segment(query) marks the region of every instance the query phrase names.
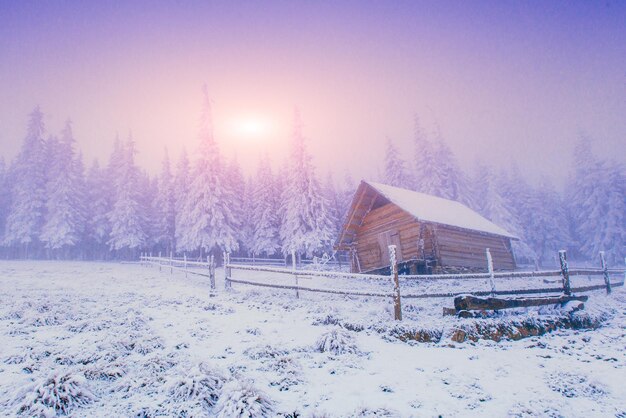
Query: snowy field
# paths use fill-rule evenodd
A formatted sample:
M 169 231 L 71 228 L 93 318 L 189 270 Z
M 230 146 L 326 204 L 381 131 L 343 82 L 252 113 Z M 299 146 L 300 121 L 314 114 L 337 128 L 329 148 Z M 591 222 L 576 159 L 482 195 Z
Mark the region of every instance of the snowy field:
M 626 308 L 626 294 L 621 286 L 609 297 L 593 291 L 585 309 L 610 312 L 609 319 L 602 328 L 591 331 L 562 330 L 544 336 L 497 343 L 490 341 L 455 343 L 445 337 L 438 343 L 404 343 L 383 330 L 395 327 L 390 301 L 302 293 L 299 300 L 291 292 L 234 285 L 231 292 L 223 291 L 223 272 L 218 268 L 218 292 L 211 297 L 207 278 L 134 265 L 67 262 L 0 262 L 0 416 L 62 414 L 79 417 L 154 416 L 235 416 L 236 411 L 249 409 L 253 416 L 446 416 L 613 416 L 626 417 Z M 464 320 L 440 316 L 442 306 L 453 306 L 449 298 L 404 304 L 405 323 L 442 329 Z M 339 320 L 365 326 L 362 332 L 349 331 L 331 324 Z M 459 288 L 463 283 L 448 283 L 422 289 Z M 259 273 L 235 272 L 235 278 L 247 278 Z M 319 282 L 302 280 L 300 284 L 313 286 Z M 335 287 L 363 285 L 335 283 Z M 538 315 L 537 309 L 524 314 Z

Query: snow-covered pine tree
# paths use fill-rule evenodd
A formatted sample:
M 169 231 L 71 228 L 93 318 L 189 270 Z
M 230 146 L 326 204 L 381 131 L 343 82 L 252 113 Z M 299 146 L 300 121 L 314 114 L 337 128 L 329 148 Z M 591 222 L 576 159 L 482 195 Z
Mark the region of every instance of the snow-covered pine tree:
M 409 173 L 406 166 L 406 162 L 401 157 L 399 151 L 391 139 L 387 137 L 385 157 L 385 162 L 383 182 L 389 185 L 402 188 L 410 188 L 414 182 Z
M 50 146 L 54 144 L 57 149 L 50 149 L 51 162 L 47 187 L 47 197 L 45 222 L 42 228 L 41 240 L 48 249 L 52 250 L 65 257 L 69 255 L 69 250 L 81 242 L 86 224 L 86 194 L 83 163 L 81 159 L 76 155 L 74 138 L 70 121 L 68 119 L 63 130 L 60 141 L 49 141 Z M 57 250 L 63 250 L 62 254 Z
M 435 159 L 435 150 L 420 122 L 419 118 L 416 114 L 414 117 L 414 177 L 414 182 L 413 189 L 419 192 L 433 195 L 437 195 L 441 187 L 441 181 L 437 175 Z
M 255 255 L 275 255 L 280 248 L 279 237 L 279 220 L 276 208 L 275 185 L 268 157 L 265 155 L 261 160 L 258 167 L 256 179 L 252 193 L 252 222 L 253 230 L 250 250 Z
M 243 252 L 247 250 L 245 232 L 243 227 L 245 223 L 245 215 L 246 185 L 236 154 L 230 160 L 226 168 L 225 182 L 227 193 L 225 197 L 227 199 L 232 216 L 232 222 L 231 226 L 235 232 L 239 250 Z
M 558 264 L 557 254 L 559 250 L 567 247 L 569 240 L 569 234 L 566 215 L 561 199 L 551 182 L 547 178 L 543 178 L 540 183 L 539 187 L 532 191 L 531 198 L 527 205 L 531 208 L 532 214 L 529 218 L 528 223 L 524 229 L 524 236 L 525 240 L 534 251 L 537 256 L 538 264 L 542 265 L 546 262 L 552 261 L 553 265 Z
M 204 251 L 222 250 L 232 252 L 238 250 L 237 232 L 233 226 L 237 223 L 231 211 L 232 199 L 232 193 L 228 189 L 225 179 L 224 167 L 218 146 L 213 136 L 210 103 L 206 86 L 203 87 L 203 104 L 201 117 L 199 138 L 200 142 L 197 159 L 194 166 L 192 179 L 183 210 L 184 216 L 189 220 L 189 229 L 184 231 L 185 239 L 182 244 L 182 248 L 197 249 Z
M 165 149 L 160 175 L 157 182 L 157 193 L 154 207 L 156 214 L 155 224 L 156 228 L 156 235 L 154 240 L 158 246 L 164 250 L 167 255 L 175 249 L 175 241 L 176 233 L 175 229 L 176 211 L 176 201 L 174 191 L 174 179 L 171 173 L 169 155 L 167 149 Z
M 248 256 L 252 254 L 252 249 L 254 242 L 254 207 L 255 203 L 254 198 L 254 193 L 256 189 L 256 181 L 250 176 L 246 179 L 242 214 L 243 212 L 243 222 L 241 227 L 240 236 L 244 246 L 240 246 L 240 253 Z
M 524 240 L 523 231 L 518 219 L 506 204 L 499 191 L 493 170 L 489 167 L 479 162 L 476 167 L 475 181 L 475 185 L 474 189 L 477 194 L 477 211 L 485 217 L 519 238 L 519 241 L 515 240 L 511 242 L 515 257 L 518 262 L 534 262 L 536 255 L 534 252 Z
M 11 190 L 11 204 L 6 221 L 4 241 L 6 245 L 22 247 L 24 256 L 28 256 L 29 250 L 37 247 L 42 226 L 44 221 L 46 193 L 46 164 L 43 114 L 38 106 L 30 113 L 27 133 L 19 153 L 12 167 L 13 183 Z
M 608 161 L 606 164 L 607 174 L 605 178 L 607 182 L 606 199 L 607 212 L 604 217 L 603 229 L 599 236 L 597 247 L 598 251 L 603 250 L 606 254 L 607 262 L 611 265 L 623 265 L 626 254 L 626 173 L 623 165 L 613 161 Z
M 87 187 L 88 204 L 87 205 L 88 221 L 86 226 L 87 230 L 87 246 L 91 257 L 105 259 L 108 253 L 108 242 L 111 228 L 108 215 L 112 208 L 112 200 L 113 200 L 111 183 L 108 177 L 108 171 L 100 168 L 99 162 L 95 158 L 88 172 L 86 181 Z
M 153 178 L 144 170 L 139 170 L 140 211 L 143 221 L 143 228 L 146 238 L 143 247 L 156 249 L 158 244 L 157 239 L 159 235 L 158 230 L 158 225 L 161 218 L 161 214 L 157 207 L 157 203 L 156 199 L 158 195 L 158 177 Z M 169 251 L 173 251 L 172 247 Z
M 177 164 L 174 182 L 175 215 L 175 226 L 176 248 L 178 252 L 185 252 L 194 250 L 189 241 L 190 233 L 190 214 L 184 211 L 188 209 L 185 204 L 189 191 L 190 181 L 190 168 L 189 161 L 186 150 L 184 148 Z
M 438 128 L 434 150 L 434 159 L 436 163 L 434 173 L 438 180 L 432 183 L 434 187 L 435 183 L 439 185 L 438 196 L 463 203 L 467 206 L 473 206 L 473 198 L 467 177 L 460 167 L 454 154 L 444 140 Z
M 581 255 L 589 260 L 597 260 L 599 251 L 605 251 L 609 263 L 614 265 L 623 263 L 626 228 L 625 177 L 623 167 L 611 161 L 599 160 L 593 153 L 591 149 L 591 140 L 583 135 L 574 148 L 574 158 L 575 172 L 572 184 L 569 185 L 571 210 L 574 229 Z
M 333 235 L 331 244 L 328 250 L 331 254 L 333 250 L 332 244 L 334 244 L 343 226 L 344 218 L 343 216 L 344 204 L 342 200 L 342 195 L 336 187 L 332 172 L 329 172 L 324 186 L 324 193 L 329 204 L 329 216 L 333 226 Z
M 280 232 L 283 254 L 288 255 L 293 251 L 301 255 L 311 256 L 322 251 L 331 244 L 333 236 L 333 226 L 328 214 L 328 204 L 323 195 L 320 184 L 316 177 L 311 155 L 308 152 L 302 132 L 302 124 L 298 109 L 295 110 L 289 165 L 289 171 L 283 194 L 284 218 Z
M 145 221 L 141 203 L 142 195 L 140 189 L 141 174 L 133 161 L 136 153 L 134 140 L 130 136 L 128 141 L 114 150 L 114 154 L 120 154 L 119 164 L 114 165 L 114 174 L 115 196 L 109 218 L 111 226 L 110 238 L 108 242 L 111 250 L 116 251 L 121 257 L 130 257 L 135 256 L 136 250 L 144 246 L 146 242 Z

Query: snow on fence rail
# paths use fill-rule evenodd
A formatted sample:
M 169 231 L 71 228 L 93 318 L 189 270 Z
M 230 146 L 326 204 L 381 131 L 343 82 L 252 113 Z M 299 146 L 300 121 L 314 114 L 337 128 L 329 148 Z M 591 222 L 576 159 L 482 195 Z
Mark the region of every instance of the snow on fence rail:
M 559 251 L 561 270 L 502 272 L 494 272 L 489 250 L 486 250 L 488 273 L 409 275 L 398 276 L 397 262 L 395 255 L 395 246 L 391 245 L 389 251 L 392 262 L 391 275 L 381 275 L 312 270 L 297 270 L 295 262 L 295 254 L 292 254 L 292 268 L 240 264 L 232 262 L 241 258 L 231 258 L 229 253 L 224 253 L 224 275 L 226 288 L 231 288 L 233 283 L 261 287 L 295 291 L 298 298 L 301 291 L 352 296 L 393 298 L 394 302 L 395 319 L 401 320 L 401 299 L 447 298 L 467 294 L 478 296 L 545 294 L 561 293 L 568 296 L 575 292 L 583 292 L 604 289 L 610 294 L 612 287 L 624 286 L 624 281 L 611 281 L 610 274 L 623 274 L 626 280 L 626 269 L 608 269 L 602 252 L 600 253 L 601 269 L 584 268 L 568 269 L 565 250 Z M 399 278 L 410 282 L 423 281 L 489 279 L 491 290 L 481 290 L 466 292 L 401 293 Z M 165 258 L 141 255 L 141 263 L 158 265 L 160 270 L 168 267 L 171 273 L 176 270 L 211 278 L 211 289 L 215 290 L 215 261 L 212 256 L 207 257 L 207 262 L 197 262 L 173 257 Z M 374 292 L 304 286 L 299 284 L 298 278 L 315 278 L 313 277 L 339 279 L 363 279 L 379 281 L 392 281 L 388 292 Z M 537 277 L 561 277 L 561 286 L 497 290 L 495 284 L 495 279 L 539 278 Z M 294 279 L 293 284 L 278 284 L 232 278 L 232 270 L 265 272 L 288 275 Z M 604 283 L 595 285 L 571 287 L 570 276 L 603 276 Z M 199 271 L 194 267 L 203 267 L 207 269 Z

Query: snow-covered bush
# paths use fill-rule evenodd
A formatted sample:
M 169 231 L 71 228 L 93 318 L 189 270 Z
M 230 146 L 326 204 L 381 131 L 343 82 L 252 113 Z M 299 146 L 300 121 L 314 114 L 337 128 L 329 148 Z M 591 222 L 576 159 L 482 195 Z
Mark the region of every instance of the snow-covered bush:
M 121 365 L 109 364 L 104 365 L 96 364 L 85 369 L 84 372 L 85 377 L 89 380 L 93 380 L 112 381 L 116 380 L 125 375 L 125 370 Z
M 75 407 L 85 405 L 94 401 L 95 397 L 89 389 L 85 378 L 81 375 L 55 372 L 49 377 L 43 380 L 42 382 L 27 386 L 18 396 L 17 403 L 19 404 L 18 413 L 30 416 L 42 416 L 46 417 L 58 415 L 66 415 L 69 411 Z
M 548 386 L 554 391 L 559 393 L 565 397 L 570 398 L 578 398 L 583 397 L 593 399 L 607 395 L 607 389 L 597 382 L 591 382 L 585 376 L 577 374 L 565 372 L 560 372 L 549 375 L 548 382 Z
M 271 386 L 276 386 L 281 391 L 289 390 L 293 386 L 301 384 L 303 382 L 302 375 L 302 368 L 298 361 L 294 358 L 289 356 L 282 356 L 272 360 L 262 370 L 268 370 L 277 373 L 277 378 L 273 379 L 270 383 Z
M 316 342 L 314 347 L 316 351 L 323 352 L 328 352 L 332 354 L 337 355 L 352 353 L 357 353 L 359 350 L 352 335 L 347 331 L 340 328 L 333 328 L 320 336 Z
M 264 393 L 254 388 L 250 382 L 243 382 L 235 380 L 223 386 L 219 399 L 215 407 L 214 412 L 217 418 L 249 418 L 256 417 L 260 418 L 276 416 L 276 412 L 274 402 Z
M 351 418 L 380 417 L 402 417 L 398 412 L 385 408 L 377 408 L 373 409 L 365 407 L 358 407 L 350 416 Z
M 220 371 L 212 368 L 203 363 L 190 369 L 183 375 L 176 376 L 168 381 L 168 390 L 171 400 L 177 403 L 181 403 L 189 400 L 200 403 L 207 408 L 212 408 L 218 400 L 220 391 L 226 381 L 225 375 Z
M 262 346 L 257 346 L 247 349 L 243 353 L 253 360 L 257 360 L 275 358 L 288 354 L 288 352 L 269 345 Z

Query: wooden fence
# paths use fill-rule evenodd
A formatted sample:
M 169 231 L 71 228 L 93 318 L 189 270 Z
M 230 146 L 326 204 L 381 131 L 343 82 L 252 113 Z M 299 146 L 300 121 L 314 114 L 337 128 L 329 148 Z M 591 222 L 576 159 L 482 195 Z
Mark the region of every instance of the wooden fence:
M 560 270 L 502 272 L 494 272 L 489 249 L 486 252 L 488 273 L 416 275 L 398 275 L 395 245 L 389 246 L 391 265 L 391 275 L 382 275 L 312 270 L 298 270 L 293 262 L 291 268 L 269 266 L 240 264 L 235 262 L 238 258 L 231 258 L 229 253 L 224 253 L 224 268 L 225 288 L 231 288 L 233 283 L 237 284 L 294 291 L 297 298 L 300 291 L 351 296 L 392 298 L 394 302 L 394 317 L 398 320 L 402 319 L 401 299 L 451 298 L 464 294 L 478 296 L 549 294 L 561 294 L 569 296 L 574 292 L 585 292 L 603 289 L 609 294 L 614 286 L 624 286 L 624 279 L 611 281 L 611 275 L 623 275 L 626 280 L 626 269 L 608 269 L 604 257 L 604 253 L 600 253 L 601 265 L 599 269 L 583 268 L 569 268 L 565 250 L 559 251 Z M 456 291 L 432 293 L 402 293 L 399 279 L 410 282 L 423 281 L 476 280 L 489 280 L 490 290 L 463 292 Z M 215 263 L 211 255 L 206 262 L 191 262 L 184 259 L 153 257 L 142 254 L 141 259 L 142 264 L 158 265 L 159 269 L 181 270 L 187 273 L 210 277 L 211 289 L 215 290 Z M 317 278 L 340 279 L 364 279 L 390 283 L 389 291 L 377 292 L 362 291 L 304 286 L 299 283 L 300 278 Z M 495 280 L 559 277 L 560 286 L 497 290 Z M 292 284 L 265 283 L 256 281 L 233 278 L 232 270 L 264 272 L 292 277 Z M 570 277 L 581 276 L 602 277 L 603 281 L 597 284 L 572 288 Z M 292 260 L 296 259 L 292 254 Z

